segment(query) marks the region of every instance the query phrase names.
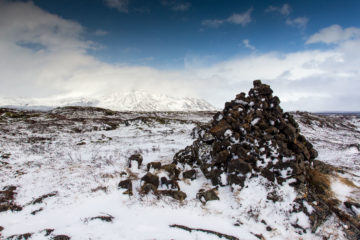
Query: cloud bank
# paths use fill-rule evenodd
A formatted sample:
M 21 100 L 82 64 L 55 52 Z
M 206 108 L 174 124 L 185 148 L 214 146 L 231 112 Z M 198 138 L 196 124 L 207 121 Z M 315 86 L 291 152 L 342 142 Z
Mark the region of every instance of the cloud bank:
M 322 29 L 308 38 L 304 44 L 333 44 L 324 50 L 306 50 L 287 53 L 271 52 L 237 57 L 211 65 L 193 66 L 190 59 L 185 60 L 185 70 L 160 70 L 150 67 L 128 66 L 104 63 L 88 54 L 88 50 L 94 48 L 95 44 L 83 38 L 84 28 L 80 24 L 49 13 L 39 8 L 30 2 L 9 2 L 0 0 L 0 96 L 5 97 L 27 96 L 44 97 L 56 95 L 69 96 L 89 96 L 100 95 L 116 91 L 142 90 L 178 96 L 194 96 L 201 97 L 218 107 L 222 107 L 225 101 L 231 99 L 240 91 L 248 91 L 253 79 L 261 79 L 266 83 L 270 84 L 282 101 L 282 106 L 288 110 L 324 111 L 329 110 L 360 110 L 360 80 L 360 37 L 358 28 L 345 28 L 335 25 Z
M 319 32 L 311 36 L 306 42 L 306 44 L 320 43 L 333 44 L 337 44 L 353 39 L 355 40 L 360 38 L 360 29 L 355 27 L 343 28 L 341 26 L 337 25 L 333 25 L 319 31 Z

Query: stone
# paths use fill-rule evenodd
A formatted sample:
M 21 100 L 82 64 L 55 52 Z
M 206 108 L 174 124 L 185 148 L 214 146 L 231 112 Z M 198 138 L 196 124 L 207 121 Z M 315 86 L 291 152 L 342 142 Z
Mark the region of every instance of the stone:
M 282 184 L 288 180 L 295 189 L 305 188 L 308 181 L 308 169 L 317 156 L 317 152 L 312 145 L 300 132 L 299 126 L 291 114 L 283 111 L 280 105 L 280 98 L 273 96 L 273 92 L 269 85 L 263 84 L 259 79 L 253 82 L 254 87 L 247 94 L 243 93 L 237 94 L 235 99 L 226 103 L 223 110 L 215 114 L 211 122 L 200 128 L 194 136 L 198 136 L 194 143 L 176 154 L 173 163 L 178 164 L 189 165 L 193 168 L 199 168 L 206 178 L 210 180 L 212 185 L 217 187 L 231 184 L 232 190 L 237 186 L 243 187 L 248 178 L 263 176 L 269 184 Z M 209 200 L 217 200 L 216 190 L 207 191 L 201 190 L 197 196 L 204 204 Z M 276 201 L 282 198 L 275 191 L 267 196 L 269 200 Z M 185 172 L 183 176 L 189 174 L 189 178 L 191 173 Z M 205 136 L 210 140 L 205 141 Z
M 231 125 L 229 125 L 224 119 L 222 120 L 217 124 L 210 129 L 210 133 L 214 135 L 217 138 L 222 138 L 226 130 L 231 129 Z
M 150 184 L 154 186 L 156 190 L 158 188 L 159 184 L 159 177 L 148 172 L 148 173 L 141 178 L 141 182 L 142 181 L 146 184 Z
M 71 238 L 69 236 L 65 235 L 57 235 L 53 237 L 53 240 L 70 240 Z
M 161 186 L 166 185 L 167 188 L 180 190 L 180 188 L 177 181 L 174 179 L 170 179 L 170 180 L 165 177 L 161 177 Z
M 191 179 L 192 180 L 196 179 L 196 170 L 192 169 L 184 172 L 183 173 L 183 178 Z
M 192 148 L 193 147 L 189 146 L 182 150 L 181 150 L 174 155 L 173 162 L 176 165 L 178 163 L 193 165 L 193 163 L 197 160 L 195 159 L 192 153 Z
M 161 166 L 161 170 L 162 169 L 168 172 L 169 173 L 169 177 L 172 178 L 178 179 L 180 172 L 181 171 L 177 168 L 175 163 L 171 163 L 173 164 L 169 164 Z
M 161 162 L 151 162 L 147 164 L 147 170 L 148 172 L 151 168 L 159 170 L 161 169 Z
M 226 163 L 227 161 L 228 155 L 229 157 L 229 152 L 226 150 L 224 150 L 220 152 L 216 155 L 216 159 L 215 163 Z
M 256 89 L 257 88 L 261 87 L 262 83 L 261 84 L 261 80 L 255 80 L 253 81 L 253 85 Z
M 159 191 L 160 194 L 165 196 L 169 196 L 179 201 L 181 201 L 185 200 L 187 196 L 186 193 L 183 192 L 179 190 L 178 191 L 170 190 L 163 190 Z
M 130 156 L 128 160 L 129 164 L 129 167 L 130 169 L 132 165 L 131 164 L 132 161 L 136 161 L 138 164 L 138 168 L 140 169 L 143 159 L 144 158 L 140 155 L 142 154 L 134 154 Z
M 187 196 L 186 193 L 185 193 L 181 191 L 174 191 L 173 195 L 172 195 L 174 199 L 181 201 L 184 201 L 182 200 L 186 199 Z
M 214 188 L 207 191 L 201 190 L 197 193 L 197 198 L 204 204 L 206 204 L 206 202 L 216 200 L 220 200 L 216 192 L 216 188 Z
M 215 185 L 220 185 L 221 183 L 221 177 L 222 171 L 217 168 L 213 168 L 210 172 L 209 175 L 211 176 L 209 177 L 212 183 L 212 185 L 217 186 Z
M 240 176 L 236 174 L 229 174 L 227 178 L 227 180 L 229 185 L 234 185 L 232 184 L 238 185 L 242 187 L 244 186 L 244 181 L 245 183 L 246 177 L 244 176 Z
M 145 194 L 147 194 L 152 191 L 153 193 L 157 194 L 157 189 L 154 185 L 149 183 L 146 183 L 142 186 L 141 187 L 140 193 Z
M 238 173 L 245 174 L 251 171 L 252 168 L 250 164 L 241 159 L 234 159 L 230 161 L 229 160 L 228 167 L 228 172 L 230 173 L 234 173 L 234 172 Z
M 268 179 L 269 181 L 274 182 L 275 180 L 275 174 L 271 171 L 268 169 L 266 168 L 261 171 L 261 175 Z
M 118 185 L 119 188 L 127 189 L 128 190 L 123 193 L 126 194 L 132 195 L 132 181 L 129 179 L 121 181 L 120 181 Z

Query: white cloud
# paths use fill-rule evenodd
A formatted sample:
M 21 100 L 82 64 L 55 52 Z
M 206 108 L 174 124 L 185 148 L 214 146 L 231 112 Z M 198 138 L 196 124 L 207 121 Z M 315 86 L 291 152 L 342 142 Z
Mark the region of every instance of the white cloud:
M 192 78 L 198 83 L 206 83 L 206 87 L 202 87 L 203 96 L 208 96 L 212 103 L 219 105 L 224 99 L 228 100 L 232 99 L 235 94 L 241 91 L 247 91 L 251 86 L 251 79 L 261 79 L 265 82 L 271 85 L 275 92 L 281 99 L 283 107 L 288 110 L 305 110 L 312 111 L 335 110 L 360 110 L 360 96 L 358 92 L 360 85 L 358 78 L 360 71 L 357 66 L 360 62 L 359 58 L 360 52 L 360 41 L 351 43 L 352 47 L 343 45 L 337 49 L 324 51 L 315 50 L 290 53 L 286 54 L 272 53 L 237 58 L 222 62 L 209 67 L 192 70 Z M 356 47 L 357 53 L 351 53 L 350 49 Z
M 252 7 L 245 12 L 243 13 L 235 13 L 225 19 L 207 19 L 202 21 L 202 25 L 209 27 L 211 27 L 216 28 L 225 23 L 235 24 L 237 25 L 241 25 L 244 27 L 250 23 L 252 21 L 251 14 L 253 10 Z
M 352 39 L 359 39 L 360 37 L 360 29 L 355 27 L 343 28 L 341 26 L 337 25 L 333 25 L 323 29 L 309 37 L 309 38 L 306 42 L 306 44 L 318 43 L 335 44 L 346 41 Z
M 308 50 L 286 53 L 280 53 L 274 52 L 238 57 L 210 65 L 207 63 L 194 66 L 194 62 L 189 56 L 185 61 L 185 70 L 159 70 L 151 67 L 119 65 L 104 63 L 87 54 L 87 49 L 92 48 L 92 43 L 83 39 L 83 27 L 75 22 L 63 19 L 55 15 L 47 13 L 30 2 L 7 2 L 0 0 L 0 79 L 1 83 L 0 96 L 4 97 L 29 96 L 43 97 L 57 95 L 78 96 L 104 94 L 116 91 L 142 90 L 179 96 L 189 95 L 202 97 L 218 107 L 222 107 L 225 101 L 230 100 L 238 93 L 249 89 L 253 79 L 260 79 L 271 85 L 276 95 L 280 97 L 283 107 L 287 110 L 360 110 L 360 83 L 359 79 L 360 73 L 360 39 L 351 37 L 341 41 L 336 45 L 327 50 Z M 41 48 L 32 48 L 31 44 L 40 44 Z M 29 47 L 21 43 L 31 43 Z M 201 62 L 200 56 L 197 62 Z
M 208 20 L 203 20 L 202 23 L 202 25 L 209 27 L 216 28 L 223 24 L 226 21 L 219 19 L 206 19 Z
M 255 50 L 256 50 L 255 46 L 251 45 L 249 40 L 248 39 L 244 39 L 243 42 L 243 43 L 246 48 L 250 48 L 249 49 L 254 51 Z
M 290 26 L 296 27 L 302 29 L 306 28 L 307 25 L 309 21 L 310 20 L 306 17 L 297 17 L 299 18 L 292 19 L 288 18 L 286 21 L 286 24 Z
M 108 34 L 108 32 L 100 29 L 96 30 L 94 33 L 94 35 L 99 36 L 104 36 Z
M 17 43 L 34 43 L 44 45 L 48 51 L 54 51 L 64 49 L 81 49 L 83 50 L 91 46 L 91 42 L 82 40 L 81 36 L 84 31 L 83 27 L 79 24 L 75 22 L 63 19 L 55 15 L 50 14 L 34 6 L 32 2 L 25 3 L 19 2 L 7 3 L 9 2 L 0 0 L 0 41 L 9 43 L 11 39 L 14 40 L 13 45 Z
M 127 13 L 128 11 L 129 0 L 105 0 L 105 2 L 109 7 L 114 8 L 121 12 Z
M 245 26 L 251 22 L 252 21 L 251 16 L 253 9 L 251 8 L 245 12 L 240 14 L 236 13 L 230 16 L 227 20 L 227 22 L 234 24 L 238 24 L 244 26 Z
M 88 49 L 93 48 L 94 44 L 83 39 L 84 28 L 76 22 L 63 19 L 57 16 L 44 11 L 36 6 L 31 2 L 10 2 L 0 0 L 0 79 L 1 83 L 0 96 L 35 96 L 42 97 L 55 94 L 72 94 L 85 95 L 113 91 L 128 91 L 134 88 L 155 91 L 169 91 L 179 95 L 193 92 L 190 87 L 186 88 L 187 84 L 182 82 L 180 78 L 176 79 L 172 71 L 161 71 L 147 67 L 121 66 L 104 63 L 86 53 Z M 31 46 L 41 46 L 35 49 Z M 150 61 L 151 57 L 143 61 Z M 167 79 L 175 79 L 170 81 Z
M 266 10 L 265 8 L 265 12 L 276 12 L 286 17 L 285 23 L 290 26 L 295 27 L 302 29 L 305 29 L 309 21 L 310 20 L 306 17 L 304 17 L 290 18 L 289 16 L 292 11 L 292 9 L 290 5 L 289 4 L 285 4 L 281 6 L 274 6 L 270 5 Z
M 291 13 L 292 9 L 290 5 L 289 4 L 285 4 L 280 7 L 278 6 L 274 6 L 270 5 L 265 11 L 266 12 L 277 12 L 285 16 L 287 16 Z
M 186 11 L 190 8 L 191 4 L 187 2 L 188 3 L 183 3 L 173 6 L 172 10 L 173 9 L 175 11 Z
M 186 11 L 190 9 L 191 5 L 191 3 L 189 2 L 185 2 L 177 0 L 162 0 L 161 3 L 165 6 L 170 7 L 171 10 L 176 11 Z

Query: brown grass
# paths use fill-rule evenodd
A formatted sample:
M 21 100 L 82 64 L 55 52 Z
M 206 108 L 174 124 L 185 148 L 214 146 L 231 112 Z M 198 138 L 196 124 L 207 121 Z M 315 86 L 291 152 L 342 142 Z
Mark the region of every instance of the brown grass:
M 90 192 L 95 192 L 102 191 L 106 193 L 108 192 L 108 190 L 106 186 L 99 186 L 90 190 L 92 191 Z
M 352 181 L 346 178 L 340 176 L 336 176 L 338 177 L 336 178 L 344 184 L 350 187 L 360 190 L 360 187 L 356 186 Z
M 308 172 L 309 180 L 310 183 L 312 188 L 314 189 L 317 194 L 323 195 L 328 198 L 332 198 L 333 197 L 333 193 L 331 190 L 331 176 L 327 174 L 322 173 L 318 170 L 314 169 L 310 169 Z

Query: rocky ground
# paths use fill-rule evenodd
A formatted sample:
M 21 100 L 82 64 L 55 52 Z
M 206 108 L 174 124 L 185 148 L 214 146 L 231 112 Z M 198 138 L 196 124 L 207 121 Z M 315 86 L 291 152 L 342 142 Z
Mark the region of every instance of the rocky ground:
M 292 113 L 293 119 L 299 124 L 300 133 L 295 123 L 286 136 L 294 134 L 293 138 L 280 140 L 288 145 L 302 134 L 319 154 L 311 153 L 312 147 L 307 148 L 309 155 L 303 159 L 297 159 L 302 150 L 295 154 L 295 148 L 288 152 L 278 149 L 278 155 L 271 156 L 275 148 L 265 143 L 256 142 L 259 136 L 252 131 L 251 150 L 257 148 L 256 157 L 263 157 L 260 163 L 243 160 L 247 167 L 234 162 L 230 165 L 222 159 L 235 159 L 225 156 L 223 145 L 214 152 L 214 146 L 224 144 L 225 138 L 230 139 L 229 147 L 242 143 L 249 134 L 242 133 L 231 125 L 216 137 L 221 115 L 210 112 L 185 113 L 179 112 L 145 113 L 128 112 L 124 113 L 96 108 L 67 107 L 45 112 L 0 109 L 0 231 L 2 239 L 259 239 L 357 239 L 359 230 L 360 168 L 360 117 L 356 115 L 322 115 L 299 112 Z M 189 146 L 194 146 L 193 141 L 201 144 L 201 149 L 208 149 L 209 162 L 179 160 L 179 152 Z M 279 164 L 291 160 L 294 155 L 299 171 L 295 174 L 292 167 L 283 169 Z M 249 131 L 256 128 L 263 118 L 263 113 L 255 123 L 255 115 L 249 121 Z M 251 99 L 239 99 L 238 104 L 251 105 Z M 285 120 L 290 118 L 277 113 L 273 116 Z M 206 134 L 212 130 L 213 139 L 206 139 Z M 229 111 L 235 110 L 235 103 L 227 106 Z M 264 131 L 270 127 L 271 121 L 264 127 Z M 269 133 L 273 138 L 278 135 L 274 133 Z M 295 184 L 293 177 L 300 181 Z

